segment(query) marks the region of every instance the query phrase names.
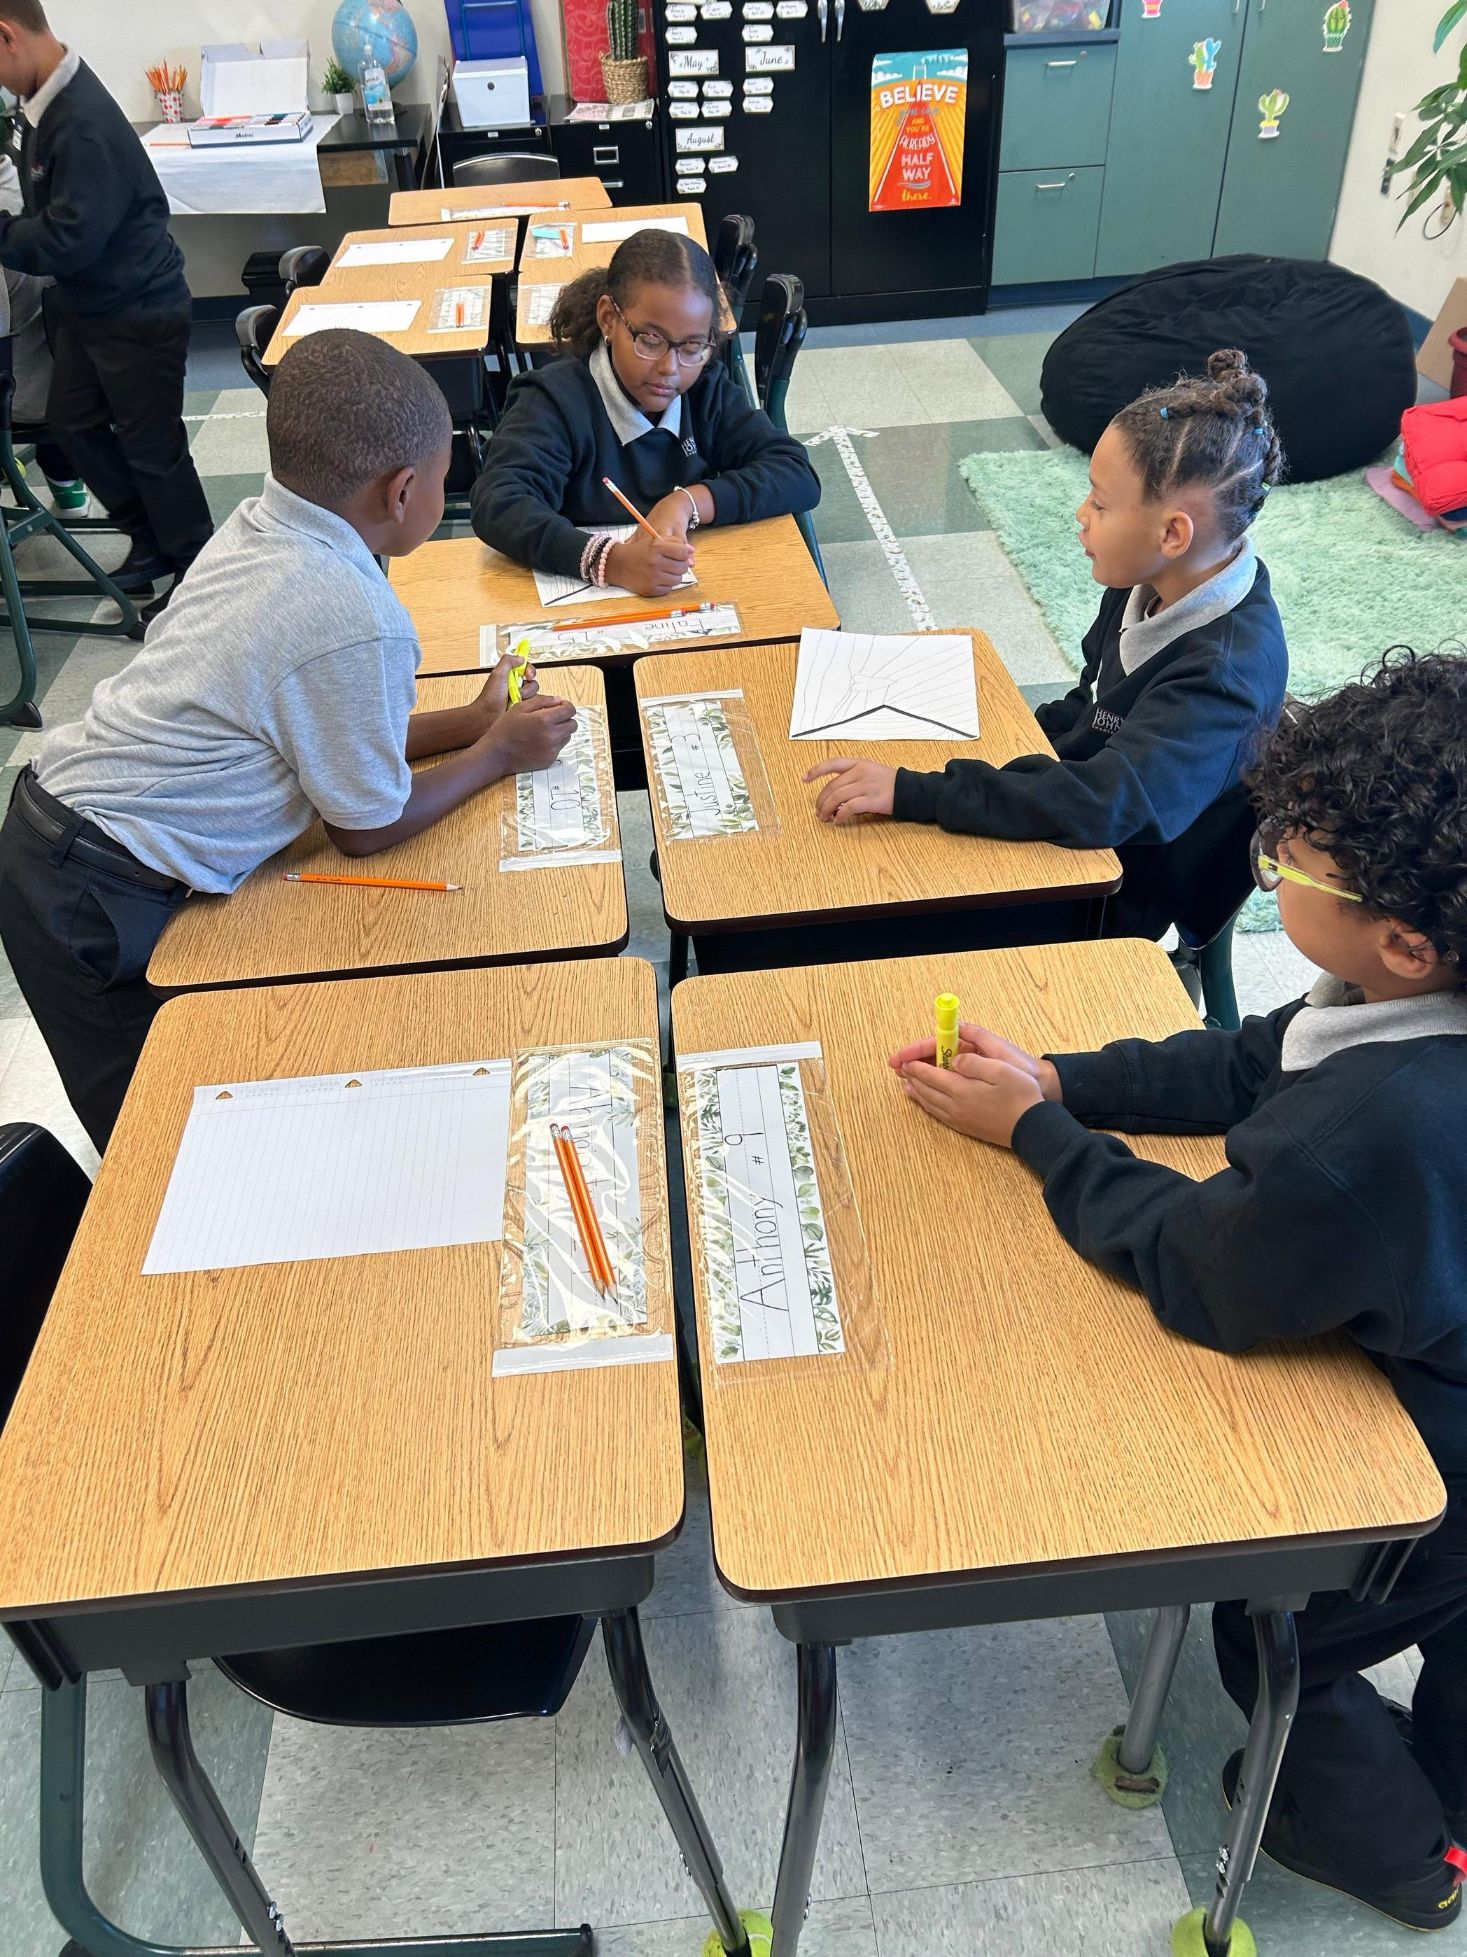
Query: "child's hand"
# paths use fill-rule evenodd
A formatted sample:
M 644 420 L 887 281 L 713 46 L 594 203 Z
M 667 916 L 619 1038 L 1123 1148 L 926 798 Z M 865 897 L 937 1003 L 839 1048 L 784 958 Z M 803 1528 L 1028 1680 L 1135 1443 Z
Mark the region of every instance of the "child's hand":
M 630 538 L 612 546 L 607 558 L 607 581 L 648 597 L 661 597 L 677 589 L 693 562 L 693 551 L 684 536 L 665 536 L 655 541 L 638 528 Z
M 848 823 L 859 816 L 890 817 L 893 811 L 894 791 L 897 770 L 875 761 L 838 758 L 808 769 L 803 778 L 808 783 L 829 776 L 836 777 L 821 791 L 816 804 L 816 814 L 822 822 Z
M 530 772 L 550 766 L 564 749 L 574 729 L 576 709 L 572 703 L 540 694 L 506 709 L 485 737 L 502 774 Z
M 1053 1063 L 1035 1056 L 976 1023 L 959 1022 L 958 1055 L 976 1055 L 986 1060 L 999 1062 L 1029 1074 L 1039 1087 L 1045 1099 L 1061 1103 L 1063 1097 L 1062 1084 Z M 935 1054 L 935 1039 L 930 1037 L 910 1044 L 893 1054 L 889 1063 L 894 1071 L 904 1074 L 908 1062 L 922 1062 L 932 1066 Z
M 487 733 L 509 708 L 508 692 L 509 676 L 517 661 L 511 653 L 502 655 L 473 704 L 479 716 L 483 732 Z M 521 699 L 529 699 L 538 694 L 539 688 L 533 665 L 525 663 L 520 678 Z
M 920 1060 L 908 1060 L 901 1069 L 904 1092 L 925 1112 L 956 1131 L 1001 1147 L 1011 1146 L 1014 1129 L 1022 1114 L 1045 1099 L 1040 1083 L 1025 1069 L 971 1052 L 960 1052 L 951 1069 L 942 1069 Z
M 665 537 L 686 541 L 695 507 L 690 497 L 679 490 L 675 490 L 657 502 L 648 513 L 647 519 L 653 529 Z

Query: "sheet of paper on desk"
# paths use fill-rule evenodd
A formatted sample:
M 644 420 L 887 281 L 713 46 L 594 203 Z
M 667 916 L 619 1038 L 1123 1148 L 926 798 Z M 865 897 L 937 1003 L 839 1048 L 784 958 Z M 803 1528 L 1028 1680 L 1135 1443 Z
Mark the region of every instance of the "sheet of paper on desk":
M 285 337 L 296 337 L 333 328 L 347 328 L 375 334 L 403 333 L 411 329 L 421 305 L 421 300 L 315 304 L 303 306 L 283 329 Z
M 737 607 L 730 604 L 709 604 L 632 624 L 555 628 L 541 621 L 481 627 L 480 666 L 492 667 L 504 651 L 511 650 L 527 639 L 536 665 L 572 662 L 590 655 L 626 648 L 643 651 L 670 645 L 693 643 L 706 638 L 737 638 L 742 626 Z
M 434 262 L 447 256 L 453 242 L 451 238 L 420 240 L 398 240 L 387 242 L 358 242 L 349 247 L 339 261 L 339 269 L 410 263 Z
M 842 1353 L 845 1347 L 829 1241 L 814 1160 L 810 1123 L 798 1063 L 762 1066 L 695 1068 L 692 1081 L 698 1148 L 699 1195 L 715 1358 L 724 1363 Z
M 444 222 L 467 222 L 479 219 L 506 219 L 527 217 L 548 209 L 570 209 L 570 199 L 552 203 L 489 205 L 480 207 L 459 209 L 441 208 L 440 220 Z
M 801 636 L 789 738 L 831 741 L 976 740 L 980 733 L 972 643 L 967 634 L 875 635 L 806 628 Z
M 580 604 L 597 603 L 610 599 L 635 600 L 637 594 L 617 585 L 598 586 L 579 577 L 565 577 L 536 570 L 534 575 L 540 603 L 547 608 L 576 603 Z M 635 534 L 636 526 L 630 524 L 584 534 L 608 534 L 623 542 Z M 695 574 L 690 571 L 682 578 L 679 589 L 696 583 Z
M 642 702 L 671 839 L 706 838 L 758 830 L 758 822 L 748 784 L 728 720 L 729 703 L 742 704 L 742 693 L 736 690 L 726 694 Z
M 620 242 L 641 230 L 662 230 L 686 236 L 690 235 L 688 222 L 685 216 L 659 216 L 627 220 L 582 221 L 582 237 L 586 244 Z
M 493 1241 L 502 1237 L 510 1094 L 510 1062 L 489 1058 L 440 1066 L 198 1086 L 143 1269 L 145 1274 L 196 1271 Z
M 516 775 L 516 814 L 519 845 L 522 851 L 579 851 L 597 848 L 608 840 L 598 760 L 598 735 L 603 718 L 598 708 L 578 708 L 575 727 L 569 742 L 551 767 Z

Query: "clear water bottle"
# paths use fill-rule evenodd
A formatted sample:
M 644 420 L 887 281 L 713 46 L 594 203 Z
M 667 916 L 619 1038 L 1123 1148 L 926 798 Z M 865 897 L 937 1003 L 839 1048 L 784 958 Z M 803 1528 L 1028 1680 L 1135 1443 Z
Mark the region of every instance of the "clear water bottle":
M 390 124 L 395 123 L 395 112 L 387 77 L 380 62 L 370 54 L 364 57 L 360 72 L 360 80 L 364 114 L 369 123 Z

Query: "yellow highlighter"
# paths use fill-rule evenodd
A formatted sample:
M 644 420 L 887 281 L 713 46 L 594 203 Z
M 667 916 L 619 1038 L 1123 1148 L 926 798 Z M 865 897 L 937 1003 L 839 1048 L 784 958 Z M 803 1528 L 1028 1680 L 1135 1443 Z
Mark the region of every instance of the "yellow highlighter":
M 951 1069 L 958 1051 L 959 1039 L 958 1027 L 960 1004 L 957 995 L 943 994 L 937 996 L 934 1003 L 935 1023 L 935 1064 L 940 1068 Z
M 513 656 L 516 663 L 512 665 L 508 680 L 508 700 L 511 705 L 520 703 L 522 696 L 522 680 L 529 663 L 530 642 L 528 638 L 523 638 L 517 645 Z

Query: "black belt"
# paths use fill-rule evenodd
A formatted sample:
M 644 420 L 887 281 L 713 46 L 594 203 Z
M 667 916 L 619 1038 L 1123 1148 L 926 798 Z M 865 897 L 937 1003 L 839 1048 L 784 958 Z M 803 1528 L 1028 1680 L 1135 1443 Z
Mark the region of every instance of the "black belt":
M 25 822 L 50 845 L 68 844 L 62 853 L 139 886 L 172 894 L 188 890 L 187 884 L 150 869 L 95 824 L 81 817 L 42 789 L 31 766 L 18 779 L 14 803 Z

